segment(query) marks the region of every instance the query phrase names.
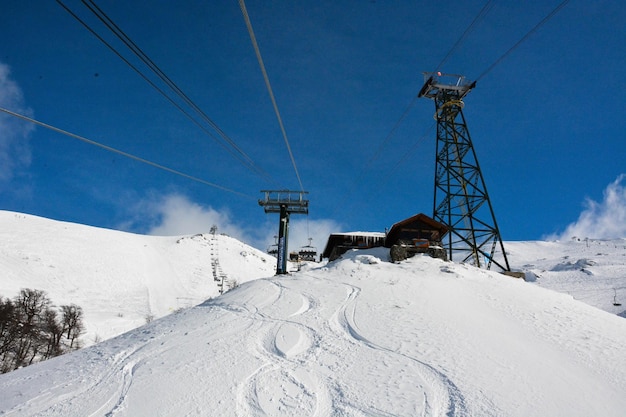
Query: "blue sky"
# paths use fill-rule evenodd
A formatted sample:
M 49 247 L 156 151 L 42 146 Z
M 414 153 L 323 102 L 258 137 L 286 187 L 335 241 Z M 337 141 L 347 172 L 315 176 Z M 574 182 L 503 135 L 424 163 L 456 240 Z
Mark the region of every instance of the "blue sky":
M 225 232 L 263 248 L 277 231 L 277 216 L 265 214 L 257 202 L 263 189 L 300 189 L 237 0 L 124 2 L 99 0 L 97 4 L 267 176 L 249 168 L 227 150 L 169 102 L 55 1 L 4 2 L 0 19 L 0 106 L 119 150 L 235 191 L 229 192 L 173 174 L 0 113 L 0 208 L 74 222 L 141 233 L 180 234 L 207 232 L 213 223 Z M 292 216 L 291 247 L 304 245 L 309 234 L 320 248 L 329 232 L 356 230 L 378 231 L 420 211 L 432 215 L 435 132 L 433 122 L 434 104 L 428 99 L 417 100 L 392 135 L 392 130 L 423 84 L 422 72 L 435 70 L 484 5 L 485 1 L 418 2 L 414 1 L 250 1 L 246 4 L 302 182 L 310 197 L 310 216 Z M 621 102 L 626 94 L 626 10 L 620 1 L 571 1 L 478 82 L 466 99 L 464 112 L 504 240 L 531 240 L 558 236 L 567 230 L 593 237 L 626 236 L 626 116 Z M 506 1 L 492 1 L 488 11 L 439 70 L 476 79 L 561 2 L 557 1 Z M 64 4 L 163 90 L 167 89 L 79 0 L 63 0 Z

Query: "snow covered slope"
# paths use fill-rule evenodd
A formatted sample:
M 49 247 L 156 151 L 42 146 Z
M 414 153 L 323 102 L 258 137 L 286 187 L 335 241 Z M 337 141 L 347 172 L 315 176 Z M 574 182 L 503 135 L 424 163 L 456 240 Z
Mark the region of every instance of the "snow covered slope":
M 0 376 L 0 415 L 7 416 L 375 416 L 624 416 L 626 376 L 626 320 L 559 293 L 494 273 L 419 256 L 399 264 L 387 263 L 385 250 L 346 253 L 345 259 L 287 276 L 257 279 L 193 308 L 173 314 L 98 345 Z
M 450 416 L 527 416 L 532 415 L 623 416 L 626 409 L 626 322 L 623 307 L 613 305 L 614 299 L 624 301 L 626 282 L 626 241 L 506 242 L 512 267 L 526 271 L 532 283 L 423 256 L 397 264 L 388 263 L 385 249 L 348 253 L 341 260 L 325 265 L 312 264 L 289 276 L 274 277 L 275 259 L 226 236 L 151 237 L 106 230 L 0 211 L 0 294 L 11 297 L 24 287 L 46 290 L 56 304 L 77 303 L 85 309 L 89 341 L 121 335 L 85 349 L 0 376 L 0 415 L 5 416 Z M 214 273 L 239 281 L 240 286 L 219 297 Z M 164 317 L 123 334 L 145 323 L 148 316 Z
M 505 247 L 508 253 L 512 268 L 526 271 L 527 280 L 543 287 L 569 294 L 576 299 L 606 311 L 626 318 L 626 239 L 598 240 L 594 239 L 574 240 L 559 242 L 506 242 Z
M 213 270 L 226 276 L 228 282 L 242 283 L 249 280 L 274 275 L 276 259 L 227 236 L 206 234 L 187 237 L 160 237 L 139 235 L 63 222 L 0 210 L 0 295 L 11 298 L 17 295 L 21 287 L 45 290 L 56 305 L 75 303 L 83 308 L 87 333 L 82 338 L 86 345 L 115 336 L 179 309 L 196 305 L 219 294 L 218 284 L 214 279 Z

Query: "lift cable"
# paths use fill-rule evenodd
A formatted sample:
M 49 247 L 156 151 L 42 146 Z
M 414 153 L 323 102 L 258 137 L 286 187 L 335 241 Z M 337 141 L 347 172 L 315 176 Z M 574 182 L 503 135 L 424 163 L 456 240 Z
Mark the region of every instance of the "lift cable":
M 546 23 L 564 7 L 565 7 L 570 0 L 564 0 L 517 42 L 476 78 L 476 81 L 480 80 L 498 65 L 511 53 L 525 41 L 542 26 Z M 426 133 L 434 127 L 432 123 L 423 136 L 421 136 L 412 148 L 402 156 L 402 157 L 388 172 L 383 183 L 384 184 L 391 178 L 391 174 L 400 166 L 402 162 L 415 152 L 418 144 L 420 142 L 426 137 Z M 488 1 L 478 14 L 483 17 L 489 11 L 491 1 Z M 461 40 L 465 37 L 469 30 L 466 30 L 462 36 L 453 47 L 451 51 L 457 47 Z M 437 68 L 441 67 L 451 54 L 451 52 L 449 52 L 439 65 Z M 393 129 L 392 132 L 397 129 L 397 125 L 406 115 L 408 108 Z M 470 25 L 471 28 L 478 20 L 478 15 Z M 412 105 L 414 103 L 415 99 L 411 104 Z
M 40 126 L 53 131 L 73 138 L 108 151 L 128 158 L 185 178 L 206 185 L 250 199 L 256 199 L 253 196 L 237 191 L 225 187 L 199 178 L 148 160 L 114 148 L 84 137 L 53 126 L 21 114 L 9 110 L 4 108 L 0 107 L 0 111 L 23 120 Z
M 436 68 L 435 72 L 439 71 L 444 64 L 462 43 L 468 35 L 474 28 L 488 13 L 492 9 L 493 5 L 493 0 L 488 0 L 470 24 L 456 42 L 451 48 Z
M 254 163 L 249 156 L 238 147 L 233 140 L 228 137 L 212 120 L 171 81 L 149 58 L 124 34 L 120 35 L 108 24 L 103 21 L 108 28 L 112 31 L 163 81 L 180 97 L 206 121 L 231 147 L 216 138 L 213 133 L 204 126 L 183 108 L 144 74 L 109 43 L 71 10 L 60 0 L 56 0 L 59 5 L 90 32 L 142 78 L 204 132 L 213 139 L 228 152 L 250 170 L 267 181 L 271 183 L 271 177 Z M 103 20 L 92 8 L 87 5 L 93 13 Z M 111 20 L 111 25 L 116 25 Z M 127 38 L 126 42 L 122 37 Z
M 352 186 L 348 192 L 344 194 L 344 198 L 333 210 L 334 214 L 338 209 L 352 193 L 370 168 L 382 153 L 384 149 L 394 136 L 397 130 L 412 109 L 419 97 L 419 90 L 409 103 L 397 121 L 373 154 L 368 160 L 360 173 L 353 182 Z M 488 0 L 452 47 L 450 49 L 438 65 L 437 69 L 441 68 L 468 35 L 474 28 L 487 14 L 493 7 L 493 0 Z M 396 163 L 389 173 L 391 174 L 408 156 L 414 152 L 418 145 L 424 138 L 425 134 L 415 142 L 410 152 L 404 154 L 402 158 Z M 427 132 L 433 127 L 430 125 Z
M 485 70 L 475 79 L 476 82 L 480 80 L 485 76 L 504 60 L 509 55 L 535 32 L 557 14 L 561 9 L 565 7 L 570 0 L 564 0 L 530 30 L 516 43 L 510 48 Z
M 476 80 L 477 81 L 482 78 L 505 59 L 509 54 L 532 35 L 537 30 L 542 26 L 564 7 L 570 0 L 564 0 L 525 35 L 482 73 Z M 468 27 L 439 64 L 437 67 L 439 69 L 448 60 L 452 53 L 461 43 L 478 22 L 483 19 L 493 6 L 492 0 L 488 0 Z M 370 161 L 376 159 L 384 146 L 390 139 L 392 135 L 406 116 L 418 97 L 419 93 L 413 99 L 405 111 L 393 127 L 389 135 L 387 136 Z M 404 154 L 399 162 L 395 164 L 390 173 L 398 167 L 402 161 L 406 160 L 408 156 L 415 151 L 416 146 L 415 144 L 411 151 Z M 421 141 L 419 139 L 416 144 Z
M 409 113 L 419 97 L 419 91 L 412 99 L 383 141 L 379 146 L 373 155 L 368 161 L 365 166 L 364 171 L 358 178 L 362 177 L 371 164 L 378 158 L 387 144 L 393 137 L 396 131 Z M 478 22 L 482 20 L 491 9 L 493 6 L 493 0 L 488 0 L 462 34 L 452 47 L 450 49 L 439 64 L 438 63 L 437 69 L 441 68 L 445 62 L 449 59 L 453 52 L 460 46 L 462 42 L 474 28 Z
M 166 84 L 186 103 L 202 117 L 218 134 L 227 143 L 242 156 L 251 167 L 256 167 L 251 158 L 194 102 L 179 88 L 177 84 L 160 69 L 140 47 L 136 45 L 124 31 L 92 0 L 82 0 L 82 3 L 110 30 L 139 58 Z
M 436 126 L 436 121 L 434 121 L 425 129 L 423 133 L 415 142 L 412 147 L 408 149 L 400 159 L 389 169 L 387 174 L 383 176 L 384 180 L 383 185 L 392 179 L 392 175 L 395 170 L 406 160 L 416 152 L 420 144 L 426 140 Z
M 261 54 L 252 26 L 245 4 L 244 0 L 239 0 L 239 3 L 246 25 L 261 71 L 277 118 L 295 173 L 302 192 L 304 189 L 289 142 L 286 132 L 277 104 Z

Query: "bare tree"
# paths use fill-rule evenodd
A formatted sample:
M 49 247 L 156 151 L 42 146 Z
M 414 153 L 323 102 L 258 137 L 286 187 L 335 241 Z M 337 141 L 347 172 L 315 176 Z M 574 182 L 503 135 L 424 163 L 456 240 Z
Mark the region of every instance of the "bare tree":
M 41 334 L 45 327 L 45 312 L 49 309 L 50 301 L 45 292 L 40 290 L 28 289 L 22 289 L 19 294 L 14 300 L 16 317 L 18 329 L 18 337 L 14 351 L 13 360 L 13 365 L 14 369 L 32 364 L 40 351 L 43 343 L 43 335 Z
M 45 313 L 45 320 L 43 324 L 43 329 L 42 336 L 40 340 L 40 344 L 45 345 L 46 349 L 44 353 L 42 353 L 42 360 L 48 359 L 52 357 L 58 356 L 64 352 L 61 342 L 63 334 L 63 328 L 57 317 L 57 312 L 49 308 Z
M 13 301 L 0 297 L 0 372 L 6 372 L 80 348 L 79 336 L 84 332 L 82 308 L 74 304 L 61 307 L 61 319 L 44 290 L 22 289 Z
M 83 311 L 81 307 L 75 304 L 68 305 L 62 305 L 61 310 L 63 315 L 62 320 L 63 331 L 66 335 L 66 339 L 69 340 L 69 349 L 74 350 L 79 348 L 78 339 L 84 332 L 83 315 Z
M 11 353 L 15 347 L 15 343 L 17 339 L 17 327 L 15 319 L 15 309 L 14 305 L 10 299 L 4 299 L 0 296 L 0 373 L 5 373 L 12 369 L 11 367 L 12 357 Z

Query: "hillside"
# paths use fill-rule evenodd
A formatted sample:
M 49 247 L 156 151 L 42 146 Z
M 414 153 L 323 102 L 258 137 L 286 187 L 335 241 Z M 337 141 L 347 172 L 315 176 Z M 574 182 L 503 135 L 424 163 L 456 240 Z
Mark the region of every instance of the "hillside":
M 557 241 L 547 242 L 506 242 L 506 248 L 513 268 L 526 272 L 526 280 L 537 285 L 570 295 L 576 299 L 603 310 L 626 318 L 626 238 L 609 240 L 589 239 L 574 239 L 562 242 Z
M 622 307 L 613 305 L 613 294 L 622 299 L 626 285 L 626 241 L 513 242 L 505 244 L 513 267 L 526 271 L 530 283 L 492 272 L 421 256 L 397 264 L 389 263 L 385 249 L 350 252 L 331 264 L 306 264 L 302 270 L 286 276 L 273 276 L 275 259 L 219 233 L 180 237 L 143 236 L 54 221 L 16 213 L 0 212 L 0 266 L 3 277 L 0 293 L 8 297 L 23 287 L 45 289 L 56 303 L 73 302 L 84 306 L 90 339 L 108 339 L 93 346 L 0 376 L 0 415 L 5 416 L 356 416 L 527 416 L 532 415 L 623 416 L 626 405 L 623 389 L 626 384 L 626 322 Z M 221 273 L 241 284 L 220 297 L 212 274 L 216 259 Z M 145 324 L 148 314 L 161 318 Z
M 261 277 L 274 275 L 276 259 L 225 235 L 207 233 L 185 237 L 163 237 L 139 235 L 63 222 L 12 212 L 0 211 L 0 295 L 12 298 L 23 288 L 32 288 L 46 291 L 57 305 L 74 303 L 83 307 L 87 332 L 82 338 L 86 345 L 115 336 L 179 309 L 193 306 L 219 295 L 218 282 L 214 281 L 213 269 L 226 276 L 226 284 L 241 283 Z
M 92 347 L 0 376 L 0 414 L 7 416 L 186 416 L 205 415 L 234 416 L 504 416 L 555 415 L 580 416 L 623 416 L 626 405 L 623 389 L 626 384 L 626 320 L 563 295 L 494 273 L 420 256 L 398 264 L 386 263 L 384 251 L 353 252 L 326 267 L 314 268 L 287 276 L 257 279 L 193 308 L 174 314 Z

